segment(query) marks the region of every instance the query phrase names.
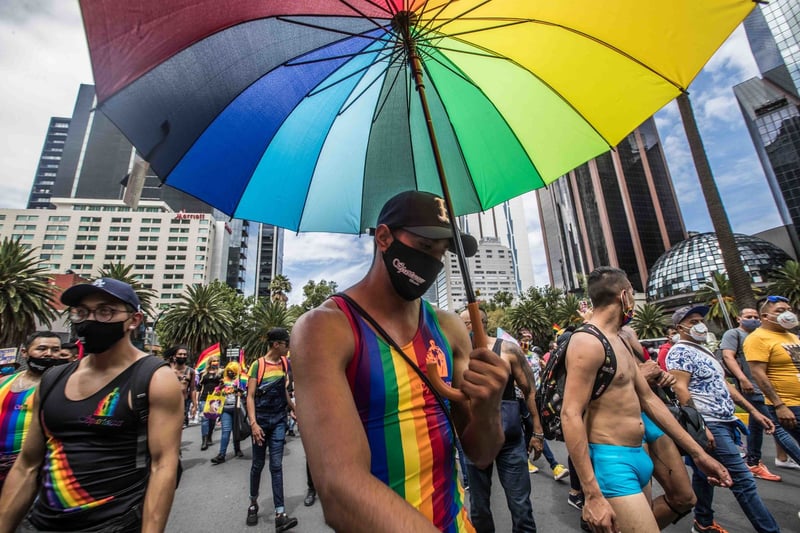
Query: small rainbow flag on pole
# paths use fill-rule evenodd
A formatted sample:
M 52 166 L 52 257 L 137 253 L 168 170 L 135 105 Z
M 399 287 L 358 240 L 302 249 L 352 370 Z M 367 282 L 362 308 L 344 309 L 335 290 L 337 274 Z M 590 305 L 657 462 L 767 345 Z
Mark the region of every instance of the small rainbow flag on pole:
M 563 332 L 563 328 L 556 323 L 553 323 L 552 327 L 554 331 L 556 336 L 558 336 L 562 334 Z
M 209 359 L 213 356 L 221 357 L 220 343 L 216 343 L 206 349 L 199 355 L 196 366 L 196 370 L 198 374 L 204 373 L 208 366 Z

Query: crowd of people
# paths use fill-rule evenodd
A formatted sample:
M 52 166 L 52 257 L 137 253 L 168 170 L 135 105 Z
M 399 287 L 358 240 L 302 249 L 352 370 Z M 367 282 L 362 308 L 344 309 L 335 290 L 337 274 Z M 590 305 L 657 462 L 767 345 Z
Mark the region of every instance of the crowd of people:
M 526 329 L 473 346 L 473 331 L 487 331 L 487 314 L 466 311 L 459 315 L 435 308 L 421 298 L 442 268 L 442 258 L 458 238 L 468 256 L 478 248 L 472 236 L 453 233 L 441 199 L 429 193 L 409 192 L 395 196 L 383 206 L 374 231 L 375 255 L 364 279 L 301 317 L 292 332 L 274 327 L 267 335 L 268 350 L 245 369 L 212 355 L 198 372 L 189 365 L 193 355 L 185 345 L 173 346 L 160 358 L 146 355 L 130 341 L 143 318 L 139 299 L 130 285 L 106 277 L 67 289 L 61 296 L 81 343 L 68 348 L 54 332 L 32 332 L 20 352 L 26 368 L 19 372 L 16 361 L 0 360 L 0 533 L 35 531 L 164 532 L 181 473 L 180 444 L 182 431 L 199 416 L 202 451 L 208 450 L 219 425 L 219 448 L 209 462 L 222 469 L 232 440 L 234 456 L 242 456 L 240 441 L 251 439 L 252 455 L 246 525 L 258 525 L 261 475 L 268 461 L 276 531 L 292 530 L 299 521 L 287 513 L 283 488 L 283 454 L 290 420 L 300 428 L 307 459 L 307 507 L 320 500 L 326 523 L 337 531 L 495 531 L 490 499 L 494 468 L 502 485 L 515 532 L 537 531 L 530 475 L 539 468 L 533 463 L 544 454 L 555 481 L 570 478 L 563 495 L 581 514 L 575 525 L 594 532 L 657 531 L 692 514 L 694 532 L 725 532 L 714 516 L 714 487 L 730 489 L 756 532 L 780 530 L 754 479 L 781 482 L 761 455 L 765 433 L 776 438 L 775 467 L 800 469 L 800 341 L 794 332 L 799 321 L 786 297 L 768 296 L 754 309 L 741 309 L 737 327 L 725 332 L 716 352 L 708 348 L 707 306 L 690 304 L 675 311 L 658 355 L 644 348 L 628 324 L 635 312 L 633 289 L 624 271 L 600 266 L 587 277 L 591 308 L 582 311 L 583 325 L 561 335 L 543 354 Z M 545 438 L 555 430 L 563 436 L 569 457 L 566 466 L 556 459 Z M 538 394 L 559 405 L 558 413 L 543 408 Z M 444 397 L 438 381 L 464 394 Z M 750 416 L 746 425 L 735 414 L 736 404 Z M 652 479 L 664 492 L 653 498 Z

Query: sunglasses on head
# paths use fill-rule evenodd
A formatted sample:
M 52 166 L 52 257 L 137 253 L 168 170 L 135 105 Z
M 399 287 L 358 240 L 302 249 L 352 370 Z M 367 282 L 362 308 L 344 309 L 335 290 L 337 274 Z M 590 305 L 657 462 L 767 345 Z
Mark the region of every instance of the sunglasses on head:
M 789 303 L 789 299 L 785 297 L 772 295 L 773 296 L 768 296 L 766 297 L 766 301 L 773 303 L 780 302 Z

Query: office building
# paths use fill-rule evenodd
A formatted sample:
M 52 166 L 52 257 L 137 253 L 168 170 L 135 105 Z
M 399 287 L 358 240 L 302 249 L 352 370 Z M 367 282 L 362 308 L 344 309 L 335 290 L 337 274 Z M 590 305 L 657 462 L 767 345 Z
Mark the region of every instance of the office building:
M 52 117 L 50 121 L 28 201 L 27 207 L 31 209 L 44 208 L 49 208 L 52 194 L 69 130 L 70 119 L 62 117 Z
M 260 237 L 258 244 L 259 252 L 258 256 L 259 258 L 256 277 L 257 281 L 256 294 L 258 298 L 268 298 L 271 296 L 270 285 L 275 276 L 283 273 L 283 257 L 284 229 L 268 224 L 261 224 L 261 228 L 259 233 Z
M 174 304 L 190 284 L 206 284 L 217 279 L 225 280 L 227 272 L 226 260 L 233 229 L 225 222 L 217 221 L 207 213 L 174 212 L 165 202 L 143 200 L 135 210 L 118 200 L 70 199 L 50 198 L 55 209 L 0 209 L 0 238 L 19 239 L 24 246 L 35 249 L 44 267 L 53 274 L 76 274 L 86 278 L 97 277 L 99 270 L 114 262 L 134 266 L 131 273 L 146 287 L 156 291 L 158 297 L 153 303 L 154 308 Z
M 800 225 L 800 5 L 797 1 L 775 0 L 766 5 L 760 5 L 745 19 L 745 31 L 762 78 L 752 78 L 734 87 L 734 92 L 763 169 L 782 222 L 786 227 L 793 245 L 794 256 L 800 253 L 800 241 L 796 230 Z
M 547 187 L 537 191 L 542 230 L 551 286 L 574 292 L 579 291 L 584 277 L 596 267 L 610 265 L 627 271 L 635 291 L 643 291 L 646 285 L 649 269 L 664 252 L 687 236 L 654 120 L 650 118 L 623 140 L 616 148 L 580 166 Z

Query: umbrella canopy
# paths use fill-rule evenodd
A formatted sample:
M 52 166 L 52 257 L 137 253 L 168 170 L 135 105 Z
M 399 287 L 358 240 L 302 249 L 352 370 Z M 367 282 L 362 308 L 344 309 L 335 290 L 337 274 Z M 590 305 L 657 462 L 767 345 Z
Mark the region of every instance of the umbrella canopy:
M 754 6 L 753 0 L 672 0 L 664 2 L 573 0 L 544 2 L 532 0 L 304 0 L 137 0 L 80 0 L 95 76 L 99 108 L 122 130 L 166 183 L 193 195 L 234 217 L 270 223 L 294 230 L 358 233 L 373 225 L 384 201 L 399 191 L 417 189 L 443 194 L 438 174 L 444 171 L 455 215 L 480 211 L 546 184 L 611 147 L 685 88 L 721 43 Z M 430 131 L 416 81 L 425 83 Z M 439 166 L 431 146 L 432 133 L 442 150 Z M 414 80 L 413 55 L 418 56 L 422 80 Z

